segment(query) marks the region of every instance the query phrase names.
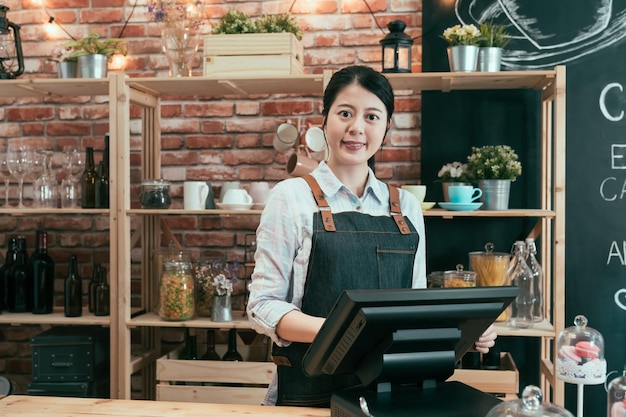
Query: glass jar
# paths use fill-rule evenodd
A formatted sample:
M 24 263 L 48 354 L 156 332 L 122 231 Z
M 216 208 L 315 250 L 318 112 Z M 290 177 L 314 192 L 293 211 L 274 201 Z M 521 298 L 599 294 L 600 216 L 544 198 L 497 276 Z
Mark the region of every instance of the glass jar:
M 503 286 L 510 285 L 507 272 L 511 256 L 509 253 L 497 252 L 494 251 L 495 247 L 493 243 L 490 242 L 485 245 L 485 252 L 478 251 L 469 253 L 469 260 L 471 269 L 476 272 L 477 278 L 477 286 L 483 287 L 488 286 Z M 510 318 L 510 308 L 506 308 L 495 321 L 499 322 L 506 321 Z
M 159 286 L 159 291 L 158 314 L 163 320 L 172 321 L 181 321 L 191 319 L 194 314 L 194 282 L 192 272 L 192 266 L 188 255 L 181 251 L 171 256 L 164 256 L 162 262 L 162 271 Z
M 574 320 L 574 326 L 567 328 L 560 332 L 557 345 L 558 353 L 556 360 L 556 376 L 563 381 L 574 384 L 585 385 L 601 384 L 605 382 L 607 365 L 604 356 L 604 338 L 598 331 L 587 326 L 587 318 L 583 315 L 577 315 Z
M 427 275 L 427 287 L 430 288 L 443 288 L 444 284 L 444 275 L 443 271 L 433 271 Z
M 162 209 L 169 208 L 171 204 L 171 198 L 169 194 L 171 183 L 161 179 L 150 179 L 142 181 L 142 185 L 140 197 L 140 201 L 142 208 L 157 209 Z
M 456 270 L 446 271 L 444 273 L 444 288 L 461 287 L 476 287 L 476 272 L 470 271 L 465 271 L 462 264 L 456 264 Z
M 617 377 L 610 381 L 606 387 L 607 395 L 607 417 L 622 417 L 626 415 L 626 364 L 625 366 L 622 375 Z M 608 376 L 615 371 L 611 371 L 607 376 L 607 383 L 608 381 Z
M 495 406 L 487 413 L 486 417 L 575 417 L 569 411 L 559 406 L 546 402 L 542 402 L 543 395 L 541 389 L 535 386 L 530 385 L 523 390 L 522 399 L 507 402 L 503 402 Z

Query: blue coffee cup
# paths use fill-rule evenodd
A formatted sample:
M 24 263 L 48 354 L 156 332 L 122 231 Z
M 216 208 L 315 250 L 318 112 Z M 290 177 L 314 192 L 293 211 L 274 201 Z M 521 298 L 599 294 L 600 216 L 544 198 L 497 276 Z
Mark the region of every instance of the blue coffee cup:
M 464 204 L 468 204 L 473 202 L 479 199 L 482 195 L 482 190 L 479 188 L 475 188 L 470 185 L 452 185 L 448 187 L 448 193 L 451 203 Z

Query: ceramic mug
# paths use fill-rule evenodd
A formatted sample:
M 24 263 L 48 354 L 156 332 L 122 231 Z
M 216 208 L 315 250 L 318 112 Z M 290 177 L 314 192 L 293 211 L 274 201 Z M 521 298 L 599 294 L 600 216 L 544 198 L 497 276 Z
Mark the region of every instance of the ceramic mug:
M 418 200 L 420 204 L 424 202 L 426 191 L 426 186 L 424 185 L 404 185 L 400 188 L 407 191 L 414 195 Z
M 223 199 L 229 189 L 240 189 L 241 185 L 239 181 L 226 181 L 228 182 L 224 182 L 221 188 L 220 195 L 220 201 L 224 203 Z
M 252 198 L 245 189 L 229 189 L 224 196 L 221 203 L 228 204 L 250 204 L 253 202 Z
M 462 204 L 466 204 L 471 203 L 479 199 L 482 195 L 482 190 L 479 188 L 475 188 L 470 185 L 454 185 L 448 187 L 448 192 L 451 203 Z
M 299 132 L 297 127 L 291 123 L 286 122 L 279 124 L 276 130 L 273 141 L 273 145 L 274 149 L 280 152 L 286 151 L 295 146 L 298 141 L 299 137 Z
M 209 187 L 206 182 L 200 181 L 184 181 L 184 210 L 204 210 L 206 207 L 206 200 L 209 193 Z
M 305 134 L 305 142 L 307 146 L 311 151 L 316 152 L 320 152 L 326 149 L 326 140 L 324 132 L 321 128 L 313 126 L 308 129 Z
M 288 174 L 294 177 L 301 177 L 306 175 L 311 172 L 318 166 L 319 162 L 311 158 L 307 149 L 305 154 L 298 151 L 292 154 L 289 158 L 286 165 L 286 170 Z
M 266 200 L 269 193 L 269 183 L 265 182 L 254 182 L 249 185 L 248 190 L 249 193 L 253 199 L 253 203 L 258 204 L 265 204 Z

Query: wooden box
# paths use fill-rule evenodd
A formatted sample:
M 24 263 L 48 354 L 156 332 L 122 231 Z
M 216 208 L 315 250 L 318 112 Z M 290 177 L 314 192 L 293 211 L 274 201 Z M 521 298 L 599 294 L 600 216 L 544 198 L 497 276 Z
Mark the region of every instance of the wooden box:
M 171 401 L 260 405 L 266 394 L 268 385 L 272 381 L 276 366 L 273 362 L 266 362 L 269 346 L 269 340 L 265 337 L 262 343 L 238 344 L 238 352 L 245 358 L 243 362 L 190 360 L 177 360 L 181 347 L 157 360 L 156 369 L 156 400 Z M 216 350 L 222 357 L 227 347 L 223 345 L 217 345 Z
M 459 381 L 484 392 L 494 394 L 504 398 L 506 400 L 518 399 L 519 383 L 519 372 L 510 354 L 503 352 L 501 355 L 501 365 L 499 370 L 460 369 L 456 369 L 454 373 L 447 381 Z
M 225 76 L 229 77 L 236 76 L 273 76 L 298 75 L 303 73 L 303 46 L 293 33 L 252 33 L 254 34 L 208 35 L 204 37 L 204 76 L 213 77 Z

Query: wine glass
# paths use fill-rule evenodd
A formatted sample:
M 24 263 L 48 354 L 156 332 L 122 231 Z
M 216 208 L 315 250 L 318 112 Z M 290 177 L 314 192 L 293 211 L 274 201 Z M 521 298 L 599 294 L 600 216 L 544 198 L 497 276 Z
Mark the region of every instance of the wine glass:
M 50 208 L 57 208 L 57 203 L 58 195 L 56 178 L 52 169 L 52 151 L 46 150 L 40 150 L 36 152 L 35 165 L 39 166 L 41 170 L 40 174 L 36 179 L 33 185 L 33 197 L 35 207 Z
M 79 188 L 77 183 L 85 168 L 84 163 L 85 160 L 84 153 L 71 146 L 65 146 L 63 149 L 63 170 L 66 176 L 61 183 L 61 208 L 80 208 L 80 203 Z
M 0 174 L 4 179 L 4 187 L 5 185 L 4 194 L 4 204 L 7 208 L 9 204 L 9 192 L 11 173 L 9 170 L 7 162 L 7 153 L 3 151 L 0 155 Z
M 26 208 L 23 204 L 23 188 L 24 178 L 32 171 L 33 165 L 33 150 L 26 145 L 18 143 L 13 144 L 9 144 L 7 152 L 7 165 L 10 173 L 18 178 L 19 185 L 18 186 L 19 196 L 17 208 Z

